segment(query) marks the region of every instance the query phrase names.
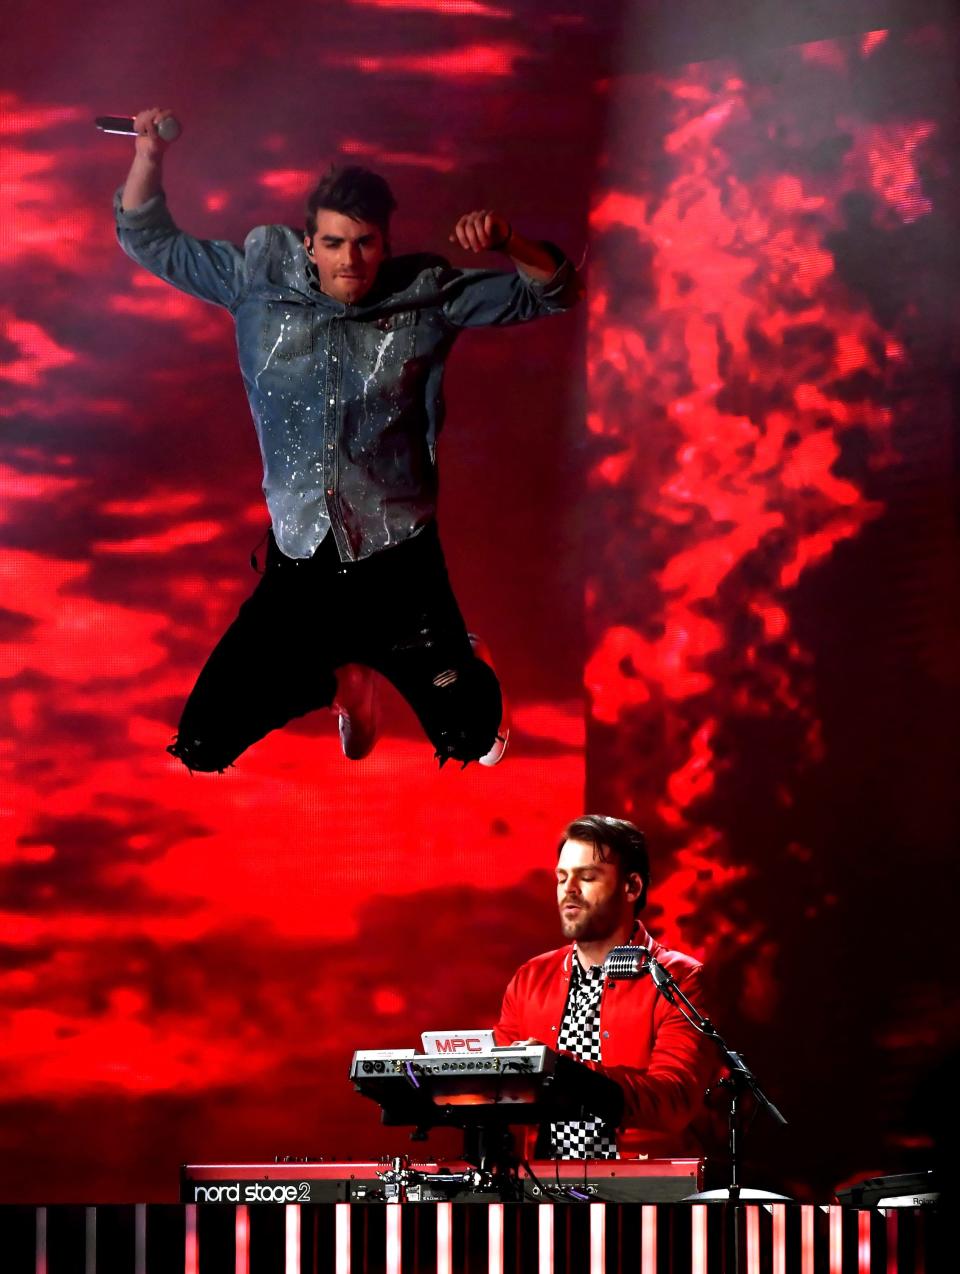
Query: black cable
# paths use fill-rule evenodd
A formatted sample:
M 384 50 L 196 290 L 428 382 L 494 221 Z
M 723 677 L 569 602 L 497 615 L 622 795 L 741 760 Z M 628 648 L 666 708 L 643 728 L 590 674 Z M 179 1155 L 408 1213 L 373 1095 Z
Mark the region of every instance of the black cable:
M 520 1161 L 523 1168 L 533 1182 L 535 1187 L 540 1191 L 542 1197 L 547 1198 L 551 1197 L 547 1187 L 542 1183 L 534 1172 L 528 1159 L 525 1158 Z
M 260 569 L 257 558 L 257 553 L 270 534 L 272 528 L 269 524 L 267 528 L 251 552 L 250 557 L 250 563 L 253 570 L 260 575 L 264 574 L 266 567 L 266 558 L 264 564 L 264 570 Z

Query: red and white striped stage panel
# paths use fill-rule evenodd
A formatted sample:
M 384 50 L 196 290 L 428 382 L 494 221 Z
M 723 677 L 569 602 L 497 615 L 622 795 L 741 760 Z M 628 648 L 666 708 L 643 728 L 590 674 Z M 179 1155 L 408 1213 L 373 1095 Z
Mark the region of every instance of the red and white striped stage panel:
M 32 1207 L 9 1205 L 0 1208 L 0 1267 L 4 1274 L 718 1274 L 734 1274 L 731 1214 L 726 1204 L 566 1203 L 539 1204 L 420 1204 L 144 1205 Z M 932 1256 L 939 1218 L 932 1210 L 899 1208 L 885 1212 L 795 1204 L 741 1205 L 737 1214 L 742 1274 L 936 1274 L 938 1266 Z

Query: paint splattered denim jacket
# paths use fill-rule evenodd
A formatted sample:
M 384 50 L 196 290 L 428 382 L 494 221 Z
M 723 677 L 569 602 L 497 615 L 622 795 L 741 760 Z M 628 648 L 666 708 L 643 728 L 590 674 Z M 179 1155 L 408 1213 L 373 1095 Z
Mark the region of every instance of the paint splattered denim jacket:
M 320 292 L 299 233 L 282 225 L 259 226 L 249 233 L 242 248 L 225 241 L 198 240 L 177 229 L 161 193 L 135 209 L 123 211 L 119 191 L 115 198 L 117 233 L 123 250 L 147 270 L 189 294 L 227 308 L 235 319 L 239 361 L 264 461 L 263 486 L 278 546 L 290 558 L 309 558 L 331 527 L 342 561 L 359 560 L 412 536 L 434 518 L 437 492 L 436 446 L 444 415 L 442 384 L 444 361 L 462 328 L 518 323 L 565 310 L 577 300 L 579 286 L 575 270 L 556 248 L 557 272 L 544 284 L 517 272 L 454 269 L 441 257 L 421 255 L 388 259 L 381 267 L 373 289 L 358 306 L 346 305 Z

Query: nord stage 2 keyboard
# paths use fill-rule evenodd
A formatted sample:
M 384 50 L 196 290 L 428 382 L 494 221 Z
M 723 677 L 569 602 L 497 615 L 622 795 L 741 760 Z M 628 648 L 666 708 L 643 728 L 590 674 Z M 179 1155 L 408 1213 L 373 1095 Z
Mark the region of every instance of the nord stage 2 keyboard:
M 246 1204 L 439 1202 L 490 1203 L 496 1199 L 496 1184 L 484 1181 L 484 1175 L 465 1161 L 411 1163 L 397 1160 L 376 1162 L 310 1161 L 287 1163 L 185 1165 L 181 1171 L 180 1202 Z M 702 1161 L 697 1159 L 537 1161 L 517 1174 L 524 1201 L 546 1204 L 563 1200 L 654 1203 L 678 1201 L 702 1187 Z

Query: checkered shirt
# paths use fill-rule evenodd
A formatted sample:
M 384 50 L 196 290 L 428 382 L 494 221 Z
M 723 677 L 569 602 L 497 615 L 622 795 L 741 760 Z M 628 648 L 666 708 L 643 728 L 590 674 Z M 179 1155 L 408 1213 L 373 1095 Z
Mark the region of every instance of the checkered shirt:
M 599 1062 L 601 1058 L 600 1007 L 605 972 L 603 964 L 584 970 L 575 952 L 572 964 L 570 989 L 558 1037 L 558 1048 L 585 1060 Z M 592 1158 L 609 1159 L 618 1157 L 614 1129 L 597 1119 L 578 1121 L 552 1122 L 550 1128 L 551 1157 L 563 1159 L 579 1159 Z

